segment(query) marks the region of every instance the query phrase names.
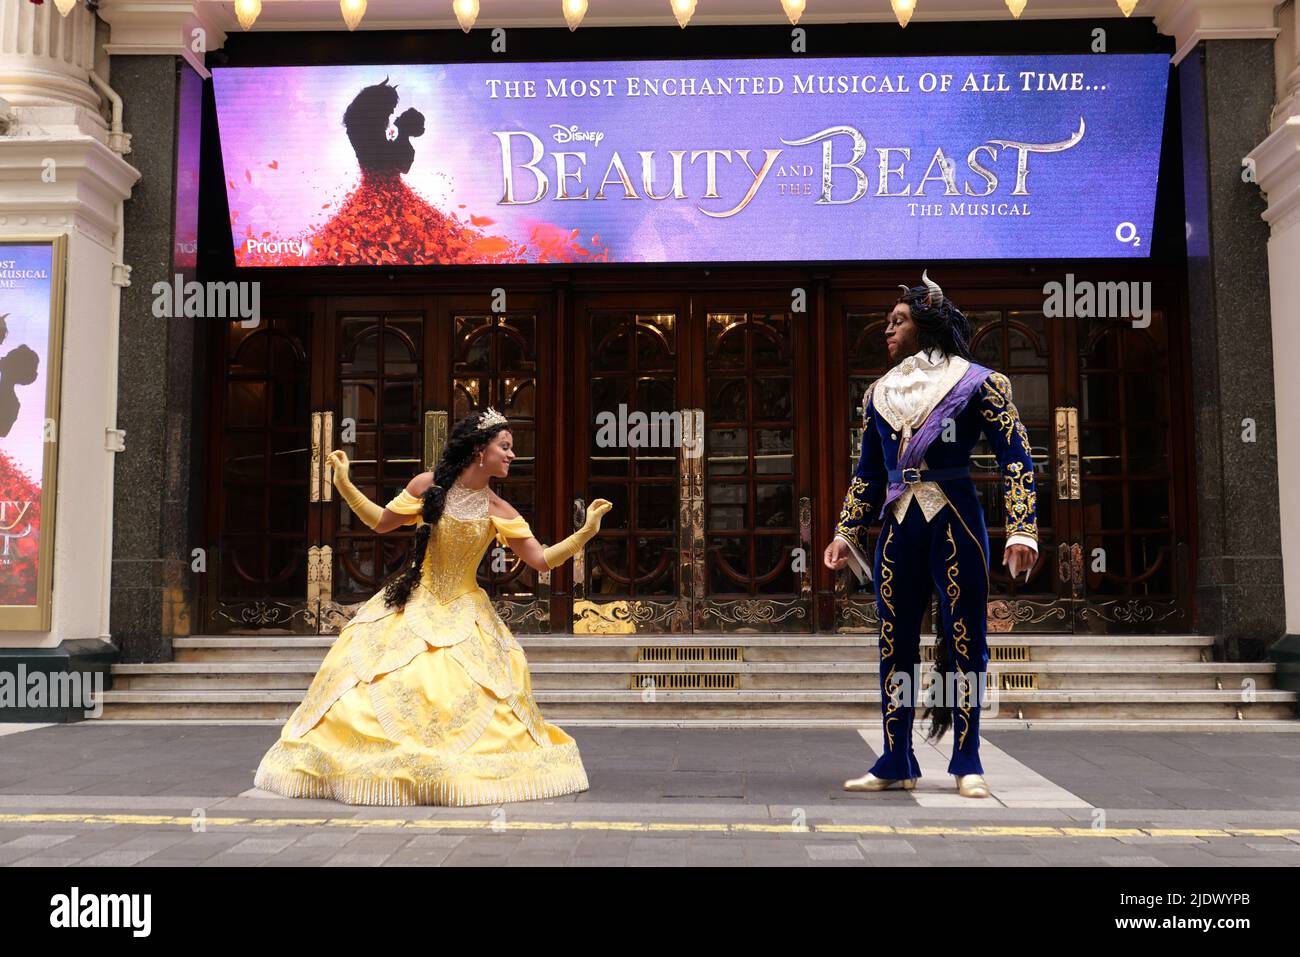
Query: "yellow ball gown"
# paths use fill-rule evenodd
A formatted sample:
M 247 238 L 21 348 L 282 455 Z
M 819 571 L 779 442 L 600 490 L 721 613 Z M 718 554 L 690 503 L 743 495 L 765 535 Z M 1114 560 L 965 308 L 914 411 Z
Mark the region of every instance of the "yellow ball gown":
M 524 518 L 502 519 L 488 514 L 486 493 L 458 518 L 449 505 L 432 531 L 419 582 L 403 608 L 386 607 L 381 591 L 361 607 L 330 648 L 305 697 L 257 768 L 254 786 L 289 797 L 322 798 L 363 805 L 478 805 L 545 798 L 587 790 L 589 785 L 575 740 L 544 720 L 533 697 L 526 656 L 476 580 L 476 569 L 491 540 L 527 539 L 533 535 Z M 418 517 L 419 500 L 402 494 L 387 507 Z

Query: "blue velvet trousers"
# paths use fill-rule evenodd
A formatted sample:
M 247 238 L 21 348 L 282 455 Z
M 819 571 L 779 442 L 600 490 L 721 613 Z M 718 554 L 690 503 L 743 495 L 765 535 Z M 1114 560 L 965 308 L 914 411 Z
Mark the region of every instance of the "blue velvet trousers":
M 911 502 L 900 524 L 888 510 L 876 549 L 873 568 L 880 625 L 880 675 L 885 749 L 870 772 L 880 779 L 902 779 L 922 776 L 913 749 L 913 723 L 917 705 L 927 706 L 919 678 L 930 667 L 920 668 L 920 627 L 935 587 L 939 595 L 940 627 L 937 641 L 946 642 L 957 680 L 935 685 L 924 694 L 941 695 L 940 703 L 953 705 L 952 754 L 948 769 L 954 775 L 984 772 L 979 757 L 979 715 L 988 663 L 986 624 L 988 581 L 988 538 L 981 515 L 973 515 L 965 521 L 947 504 L 927 523 L 918 501 Z

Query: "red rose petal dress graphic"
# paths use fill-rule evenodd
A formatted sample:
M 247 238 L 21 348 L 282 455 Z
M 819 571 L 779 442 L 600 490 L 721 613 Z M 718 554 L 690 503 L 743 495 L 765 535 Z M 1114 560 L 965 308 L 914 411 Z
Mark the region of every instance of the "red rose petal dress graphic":
M 468 223 L 455 214 L 440 211 L 409 187 L 401 177 L 414 165 L 415 150 L 411 140 L 425 134 L 425 117 L 412 107 L 393 119 L 397 137 L 388 139 L 389 118 L 398 104 L 397 88 L 386 81 L 362 89 L 345 111 L 343 122 L 361 170 L 361 181 L 327 223 L 301 240 L 308 248 L 302 256 L 290 251 L 245 253 L 242 264 L 264 266 L 483 264 L 609 261 L 609 248 L 601 246 L 596 235 L 584 246 L 578 231 L 547 223 L 532 226 L 527 243 L 489 234 L 476 227 L 494 222 L 486 216 L 470 215 Z

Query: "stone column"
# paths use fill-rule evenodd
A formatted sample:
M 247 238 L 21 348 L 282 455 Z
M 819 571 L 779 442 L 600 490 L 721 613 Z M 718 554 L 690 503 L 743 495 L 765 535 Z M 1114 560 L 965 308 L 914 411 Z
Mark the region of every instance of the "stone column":
M 61 364 L 60 416 L 57 432 L 57 475 L 51 628 L 47 631 L 0 631 L 0 679 L 13 687 L 40 671 L 50 685 L 55 674 L 104 675 L 117 650 L 109 639 L 107 566 L 111 541 L 113 454 L 106 445 L 106 432 L 114 427 L 111 397 L 116 391 L 115 349 L 116 296 L 129 275 L 118 249 L 120 205 L 140 174 L 120 155 L 130 148 L 128 138 L 110 130 L 105 96 L 91 84 L 97 46 L 95 16 L 81 5 L 63 19 L 51 3 L 38 6 L 23 0 L 0 0 L 0 236 L 66 236 L 68 257 Z M 42 707 L 0 706 L 0 721 L 63 720 L 83 716 L 84 704 L 65 702 Z
M 1273 381 L 1273 344 L 1266 224 L 1259 218 L 1265 207 L 1255 183 L 1243 180 L 1243 159 L 1268 132 L 1274 89 L 1272 3 L 1225 3 L 1220 0 L 1168 0 L 1157 11 L 1156 26 L 1178 38 L 1176 82 L 1180 91 L 1188 251 L 1189 321 L 1192 361 L 1198 531 L 1197 604 L 1199 631 L 1217 636 L 1219 655 L 1229 660 L 1260 660 L 1282 630 L 1282 567 L 1277 448 L 1277 420 Z
M 1263 214 L 1269 232 L 1268 250 L 1274 355 L 1273 365 L 1278 413 L 1277 443 L 1280 481 L 1280 521 L 1285 601 L 1285 634 L 1270 650 L 1270 657 L 1279 663 L 1278 686 L 1300 691 L 1300 374 L 1296 373 L 1300 362 L 1300 51 L 1298 14 L 1294 3 L 1280 10 L 1280 34 L 1276 47 L 1277 105 L 1273 112 L 1272 130 L 1248 156 L 1255 164 L 1255 177 L 1269 204 Z
M 111 627 L 124 661 L 162 662 L 172 659 L 171 639 L 190 634 L 194 595 L 191 554 L 196 542 L 202 502 L 201 476 L 195 473 L 196 416 L 202 416 L 202 377 L 197 375 L 205 345 L 202 319 L 154 316 L 154 284 L 174 282 L 173 227 L 176 205 L 180 71 L 194 69 L 206 76 L 201 56 L 211 43 L 224 41 L 221 30 L 207 27 L 196 13 L 197 3 L 171 0 L 103 0 L 99 14 L 111 25 L 110 58 L 113 82 L 124 102 L 124 123 L 133 133 L 133 156 L 143 178 L 125 209 L 127 257 L 133 268 L 133 285 L 124 295 L 119 340 L 118 427 L 125 431 L 125 448 L 118 458 L 114 490 L 114 544 L 112 556 Z
M 127 257 L 132 265 L 133 285 L 124 292 L 119 337 L 118 427 L 125 431 L 125 448 L 118 458 L 114 487 L 111 628 L 126 661 L 170 661 L 170 638 L 188 633 L 189 467 L 195 320 L 182 317 L 160 318 L 152 314 L 154 283 L 173 284 L 173 210 L 175 205 L 178 61 L 177 56 L 112 57 L 114 83 L 124 102 L 124 121 L 133 132 L 133 156 L 143 178 L 125 209 Z

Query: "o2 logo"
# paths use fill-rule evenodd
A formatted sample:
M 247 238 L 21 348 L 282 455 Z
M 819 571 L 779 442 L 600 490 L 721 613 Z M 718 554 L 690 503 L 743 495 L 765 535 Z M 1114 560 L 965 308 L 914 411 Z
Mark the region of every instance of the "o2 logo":
M 1141 238 L 1137 232 L 1137 228 L 1133 223 L 1125 221 L 1118 224 L 1115 230 L 1115 238 L 1120 242 L 1126 245 L 1130 245 L 1136 248 L 1141 245 Z

